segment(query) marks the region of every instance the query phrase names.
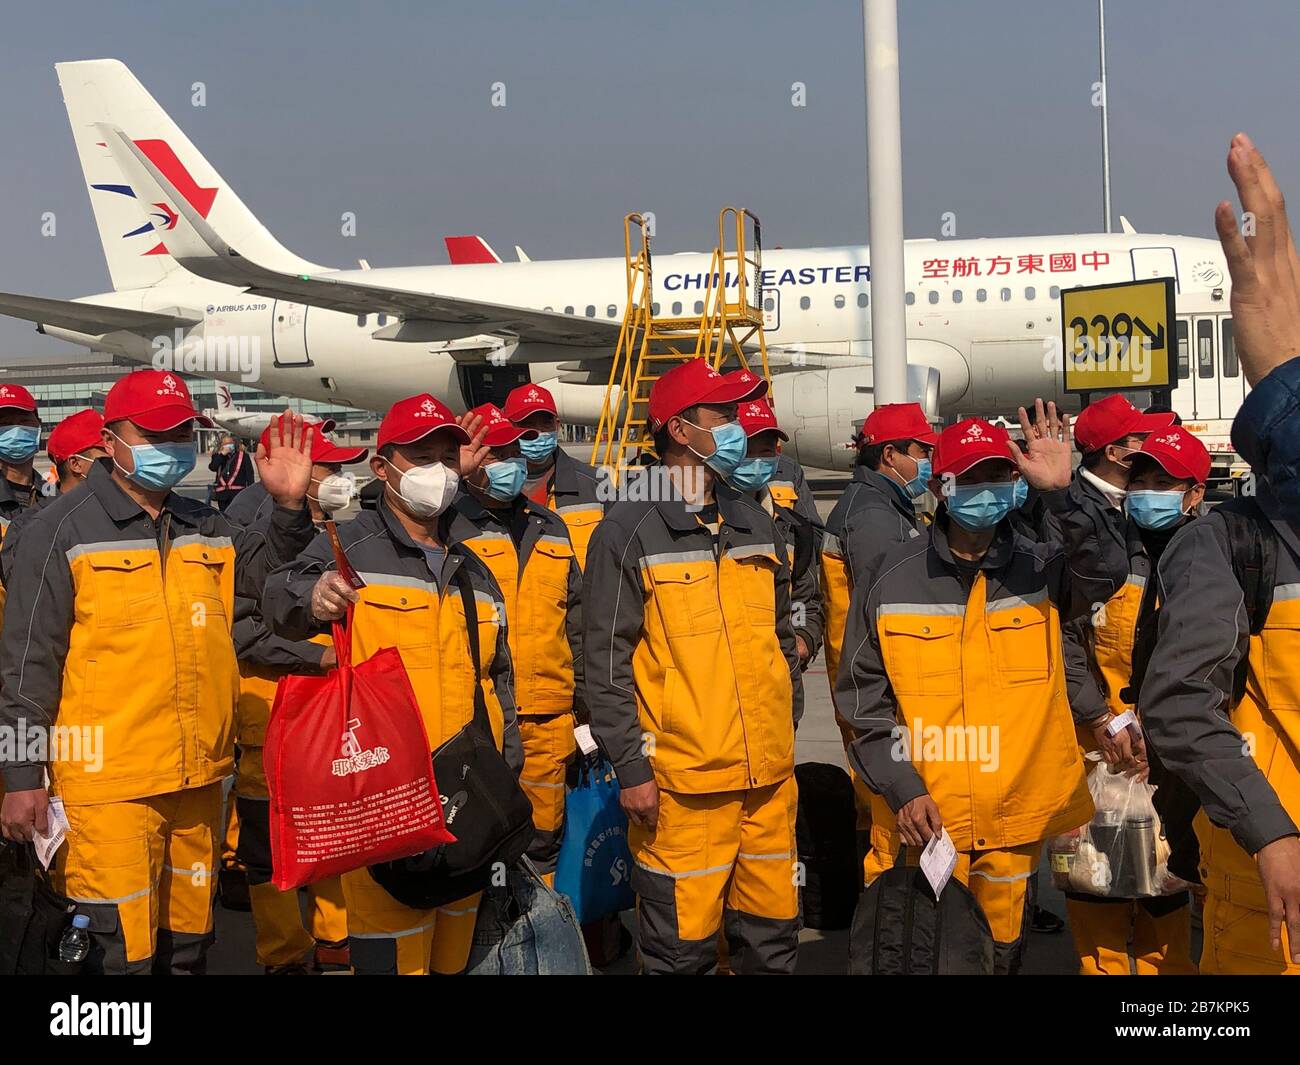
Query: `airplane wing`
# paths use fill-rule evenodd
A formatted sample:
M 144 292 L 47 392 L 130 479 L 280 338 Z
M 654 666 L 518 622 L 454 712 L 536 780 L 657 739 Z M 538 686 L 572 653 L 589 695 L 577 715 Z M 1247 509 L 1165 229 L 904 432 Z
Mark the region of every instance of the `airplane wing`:
M 177 215 L 174 228 L 167 230 L 164 239 L 169 254 L 196 276 L 238 287 L 255 294 L 355 314 L 389 312 L 406 318 L 464 325 L 473 333 L 502 332 L 517 335 L 521 340 L 577 346 L 614 346 L 620 331 L 620 322 L 575 316 L 363 283 L 350 277 L 285 273 L 264 267 L 231 248 L 119 127 L 99 126 L 112 153 L 130 182 L 152 191 L 145 199 L 154 200 L 153 191 L 173 205 Z
M 181 328 L 195 324 L 200 318 L 145 311 L 74 301 L 0 292 L 0 314 L 91 335 L 99 335 L 120 330 L 136 331 Z

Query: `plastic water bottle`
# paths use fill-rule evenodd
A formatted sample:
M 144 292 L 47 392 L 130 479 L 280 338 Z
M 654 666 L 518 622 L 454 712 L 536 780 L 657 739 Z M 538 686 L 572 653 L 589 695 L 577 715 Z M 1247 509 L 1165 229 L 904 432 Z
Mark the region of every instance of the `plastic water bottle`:
M 59 941 L 58 954 L 60 962 L 78 964 L 84 961 L 89 953 L 90 941 L 88 930 L 90 922 L 88 916 L 77 913 Z

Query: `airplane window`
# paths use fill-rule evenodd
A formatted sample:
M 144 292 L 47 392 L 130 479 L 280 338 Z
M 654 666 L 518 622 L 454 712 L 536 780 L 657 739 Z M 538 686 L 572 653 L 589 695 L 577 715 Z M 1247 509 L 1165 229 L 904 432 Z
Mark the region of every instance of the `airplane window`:
M 928 301 L 932 304 L 937 304 L 939 301 L 940 295 L 937 290 L 931 290 L 928 294 Z
M 377 324 L 382 327 L 382 326 L 386 325 L 387 319 L 388 316 L 384 313 L 380 313 L 377 317 Z
M 551 306 L 547 306 L 543 308 L 547 312 L 551 312 L 553 311 L 553 307 Z
M 1223 372 L 1224 377 L 1235 378 L 1239 376 L 1240 364 L 1235 351 L 1233 320 L 1229 317 L 1222 320 L 1221 327 L 1221 341 Z
M 1009 302 L 1012 297 L 1012 292 L 1010 288 L 1005 288 L 1005 287 L 1000 290 L 1000 299 L 1004 302 Z
M 1049 289 L 1049 298 L 1055 300 L 1060 298 L 1060 288 L 1057 286 L 1051 286 Z
M 800 309 L 806 310 L 810 308 L 811 302 L 809 296 L 804 296 L 800 298 Z
M 652 302 L 651 307 L 651 312 L 652 316 L 658 316 L 660 313 L 660 304 L 657 302 Z
M 617 307 L 614 303 L 607 306 L 607 316 L 611 318 L 616 317 L 617 313 Z
M 905 298 L 905 303 L 910 306 L 915 303 L 915 292 L 907 291 Z
M 367 315 L 361 314 L 357 316 L 357 325 L 360 327 L 364 327 L 366 324 Z
M 672 306 L 672 313 L 675 317 L 682 313 L 682 303 L 679 301 L 675 301 Z
M 1199 319 L 1196 325 L 1197 353 L 1197 374 L 1199 378 L 1208 379 L 1214 377 L 1213 324 L 1210 319 Z
M 574 307 L 571 305 L 565 307 L 564 312 L 566 314 L 572 315 L 574 312 Z
M 1179 380 L 1186 380 L 1190 375 L 1189 330 L 1188 322 L 1180 318 L 1176 323 L 1177 355 L 1177 374 Z
M 953 303 L 961 303 L 963 299 L 963 294 L 962 290 L 958 289 L 952 291 L 952 299 Z
M 704 305 L 703 301 L 699 301 L 697 300 L 694 305 L 694 313 L 698 314 L 702 314 L 704 310 Z
M 763 306 L 765 311 L 770 312 L 775 309 L 775 299 L 770 296 L 764 298 Z
M 864 292 L 860 292 L 857 297 L 857 305 L 861 308 L 867 307 L 869 303 L 868 293 Z
M 987 290 L 982 288 L 976 290 L 976 298 L 978 302 L 985 302 L 987 299 Z
M 842 294 L 834 296 L 834 306 L 838 309 L 844 308 L 845 304 L 845 298 Z
M 1025 298 L 1028 300 L 1034 300 L 1036 297 L 1036 289 L 1032 286 L 1025 287 Z
M 594 305 L 587 305 L 585 313 L 587 317 L 594 317 L 596 313 L 596 309 Z

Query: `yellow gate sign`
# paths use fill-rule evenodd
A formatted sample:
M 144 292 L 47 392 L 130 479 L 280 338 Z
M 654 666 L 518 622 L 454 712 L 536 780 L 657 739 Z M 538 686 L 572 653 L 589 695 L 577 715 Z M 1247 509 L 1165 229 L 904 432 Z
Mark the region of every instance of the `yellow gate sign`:
M 1175 382 L 1175 281 L 1171 278 L 1155 279 L 1061 290 L 1063 388 L 1066 393 L 1170 389 Z

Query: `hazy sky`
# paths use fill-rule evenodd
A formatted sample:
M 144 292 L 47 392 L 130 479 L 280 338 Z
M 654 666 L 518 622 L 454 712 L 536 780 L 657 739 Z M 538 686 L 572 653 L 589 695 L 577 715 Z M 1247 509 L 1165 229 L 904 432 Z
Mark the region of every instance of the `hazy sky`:
M 243 3 L 46 2 L 5 6 L 0 46 L 0 290 L 67 297 L 101 292 L 109 283 L 52 63 L 113 56 L 126 63 L 280 241 L 312 261 L 339 266 L 446 262 L 442 235 L 479 232 L 506 258 L 518 242 L 534 259 L 621 254 L 621 216 L 629 210 L 655 210 L 660 250 L 706 250 L 722 203 L 747 205 L 763 218 L 765 243 L 792 246 L 856 243 L 866 240 L 864 96 L 860 5 L 856 2 L 505 2 Z M 1090 100 L 1097 73 L 1096 0 L 899 0 L 907 236 L 937 235 L 942 212 L 956 212 L 958 237 L 1100 230 L 1100 115 Z M 1212 235 L 1212 206 L 1231 190 L 1222 161 L 1235 129 L 1248 128 L 1293 191 L 1299 181 L 1300 1 L 1288 0 L 1111 0 L 1107 8 L 1114 206 L 1143 231 Z M 77 351 L 10 319 L 0 319 L 0 359 Z M 340 214 L 357 213 L 357 236 L 340 235 Z M 57 213 L 58 236 L 40 236 L 44 211 Z M 207 107 L 190 106 L 193 82 L 206 83 Z M 507 107 L 491 107 L 492 83 L 505 83 Z M 806 84 L 806 107 L 791 106 L 793 82 Z

